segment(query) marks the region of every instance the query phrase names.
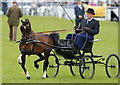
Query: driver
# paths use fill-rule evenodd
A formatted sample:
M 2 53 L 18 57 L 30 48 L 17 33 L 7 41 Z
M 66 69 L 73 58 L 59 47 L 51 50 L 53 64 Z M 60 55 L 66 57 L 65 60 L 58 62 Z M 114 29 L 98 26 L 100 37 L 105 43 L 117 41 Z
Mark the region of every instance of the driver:
M 67 39 L 71 39 L 73 35 L 73 39 L 77 48 L 80 50 L 83 50 L 84 46 L 84 44 L 85 42 L 90 40 L 94 40 L 94 36 L 99 33 L 99 27 L 100 29 L 99 21 L 95 20 L 93 16 L 95 15 L 94 10 L 92 8 L 88 8 L 86 12 L 86 15 L 87 19 L 83 19 L 81 22 L 80 27 L 76 28 L 75 31 L 77 33 L 73 34 L 68 34 L 66 38 Z

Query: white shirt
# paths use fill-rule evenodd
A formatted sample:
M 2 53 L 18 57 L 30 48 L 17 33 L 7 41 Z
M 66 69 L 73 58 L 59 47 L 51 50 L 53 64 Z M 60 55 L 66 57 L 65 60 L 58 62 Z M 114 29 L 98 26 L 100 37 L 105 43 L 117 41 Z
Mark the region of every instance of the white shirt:
M 92 21 L 93 17 L 91 19 L 87 19 L 87 23 L 91 21 Z
M 82 9 L 82 5 L 78 5 L 79 8 Z

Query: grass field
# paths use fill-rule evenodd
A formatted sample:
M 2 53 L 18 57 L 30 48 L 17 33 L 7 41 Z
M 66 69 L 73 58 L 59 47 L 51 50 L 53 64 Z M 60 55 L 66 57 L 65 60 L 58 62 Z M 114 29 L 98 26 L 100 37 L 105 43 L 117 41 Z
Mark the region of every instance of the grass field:
M 54 78 L 52 78 L 42 79 L 42 68 L 43 62 L 40 62 L 40 67 L 38 70 L 34 68 L 33 63 L 38 57 L 34 55 L 31 55 L 29 58 L 27 55 L 27 59 L 26 66 L 31 76 L 31 80 L 27 80 L 25 79 L 25 75 L 23 71 L 19 65 L 18 64 L 17 59 L 20 53 L 18 47 L 20 45 L 10 41 L 9 40 L 8 35 L 9 31 L 7 22 L 7 18 L 6 16 L 2 16 L 2 83 L 118 83 L 118 78 L 113 79 L 108 78 L 105 72 L 104 66 L 102 65 L 96 65 L 96 69 L 95 76 L 94 75 L 93 79 L 83 79 L 79 76 L 72 76 L 72 75 L 69 70 L 68 66 L 60 66 L 60 69 L 58 75 Z M 100 30 L 100 34 L 95 36 L 95 38 L 100 39 L 102 40 L 99 42 L 94 43 L 94 45 L 93 50 L 95 54 L 103 55 L 106 59 L 107 57 L 107 56 L 113 53 L 118 54 L 118 27 L 117 23 L 111 23 L 108 21 L 100 21 L 100 26 L 101 24 Z M 49 17 L 31 16 L 25 16 L 21 19 L 29 18 L 32 24 L 32 29 L 36 32 L 44 31 L 57 30 L 69 29 L 73 29 L 73 26 L 69 20 L 63 19 L 59 19 L 55 17 Z M 60 38 L 65 38 L 66 34 L 71 33 L 75 33 L 73 32 L 67 32 L 63 33 L 60 33 Z M 18 28 L 18 33 L 17 40 L 20 40 L 21 36 L 20 30 Z

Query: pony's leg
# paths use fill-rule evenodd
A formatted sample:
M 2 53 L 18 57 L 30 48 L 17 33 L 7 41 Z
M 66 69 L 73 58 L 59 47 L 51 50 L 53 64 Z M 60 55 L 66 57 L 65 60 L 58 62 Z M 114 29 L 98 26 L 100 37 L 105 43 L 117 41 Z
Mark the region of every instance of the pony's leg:
M 18 63 L 21 64 L 22 64 L 22 59 L 21 58 L 23 54 L 20 54 L 18 58 Z
M 47 72 L 48 60 L 45 59 L 43 69 L 43 74 L 42 79 L 45 79 L 47 76 Z
M 26 75 L 26 78 L 29 79 L 30 79 L 30 76 L 28 72 L 25 67 L 25 63 L 26 59 L 25 56 L 27 55 L 21 54 L 20 55 L 18 58 L 18 61 L 21 61 L 19 63 L 24 71 Z
M 38 55 L 40 59 L 38 59 L 35 61 L 34 62 L 34 68 L 35 66 L 38 70 L 39 66 L 37 63 L 40 61 L 41 61 L 45 59 L 43 55 L 40 53 L 41 54 L 36 54 Z
M 48 58 L 50 54 L 50 51 L 52 50 L 46 50 L 44 51 L 45 59 L 43 69 L 43 73 L 44 71 L 42 78 L 43 79 L 45 79 L 47 76 L 47 69 L 49 62 L 48 63 Z

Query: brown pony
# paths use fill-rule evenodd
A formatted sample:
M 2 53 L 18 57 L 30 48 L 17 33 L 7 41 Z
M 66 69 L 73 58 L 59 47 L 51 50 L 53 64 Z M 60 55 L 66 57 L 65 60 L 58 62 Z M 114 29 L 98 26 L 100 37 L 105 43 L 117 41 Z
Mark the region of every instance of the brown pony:
M 31 30 L 31 25 L 29 20 L 27 19 L 24 20 L 26 21 L 22 21 L 21 19 L 22 24 L 20 28 L 22 35 L 22 39 L 21 37 L 19 48 L 21 53 L 19 57 L 18 58 L 18 63 L 20 64 L 26 75 L 26 78 L 29 79 L 30 79 L 30 76 L 28 72 L 25 67 L 26 55 L 30 55 L 29 56 L 33 54 L 38 55 L 39 59 L 35 60 L 34 63 L 34 68 L 35 66 L 38 70 L 39 66 L 37 63 L 40 61 L 45 60 L 44 63 L 43 70 L 44 74 L 43 74 L 42 78 L 46 78 L 47 76 L 47 71 L 46 73 L 47 68 L 49 61 L 48 63 L 48 58 L 52 49 L 53 48 L 49 46 L 42 43 L 33 42 L 35 43 L 28 42 L 31 40 L 35 40 L 46 43 L 46 44 L 53 45 L 57 45 L 57 41 L 59 36 L 56 33 L 48 35 L 49 34 L 35 33 Z M 41 54 L 43 51 L 44 55 L 44 56 Z

